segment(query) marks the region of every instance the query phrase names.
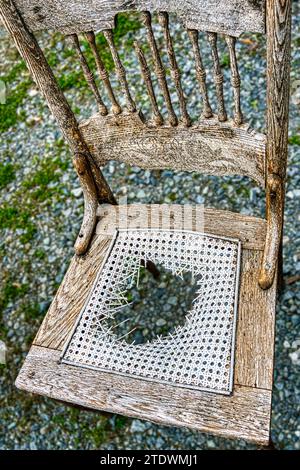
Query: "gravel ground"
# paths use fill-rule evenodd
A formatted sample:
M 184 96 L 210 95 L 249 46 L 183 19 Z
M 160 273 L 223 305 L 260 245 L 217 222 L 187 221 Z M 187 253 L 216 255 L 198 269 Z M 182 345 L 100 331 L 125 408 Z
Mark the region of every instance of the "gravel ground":
M 0 449 L 250 449 L 255 447 L 242 441 L 231 441 L 187 430 L 169 428 L 119 416 L 80 411 L 41 397 L 34 397 L 15 389 L 14 380 L 50 302 L 67 268 L 73 252 L 73 244 L 81 222 L 83 205 L 81 191 L 70 161 L 70 154 L 53 120 L 22 65 L 16 67 L 18 56 L 5 34 L 0 29 L 2 66 L 1 75 L 7 87 L 7 104 L 0 107 L 2 122 L 0 177 L 1 198 L 0 221 L 1 227 L 0 250 L 2 262 L 0 308 L 0 338 L 8 347 L 7 365 L 1 367 Z M 239 177 L 216 178 L 196 174 L 144 171 L 111 161 L 103 171 L 118 197 L 126 196 L 129 203 L 139 201 L 145 203 L 197 203 L 263 216 L 264 212 L 264 193 L 247 179 Z M 283 449 L 300 449 L 300 333 L 300 294 L 298 281 L 285 287 L 277 305 L 276 358 L 272 426 L 272 437 L 277 447 Z M 300 66 L 300 6 L 294 1 L 292 65 L 292 84 L 293 98 L 291 107 L 289 164 L 288 171 L 284 242 L 284 272 L 287 279 L 300 272 L 300 259 L 299 172 L 300 148 L 299 85 L 297 73 Z M 245 35 L 239 47 L 243 80 L 242 95 L 244 110 L 253 127 L 263 131 L 265 87 L 265 42 L 254 35 Z M 157 296 L 143 301 L 149 287 L 145 281 L 133 295 L 137 303 L 137 314 L 147 306 L 147 319 L 141 315 L 139 334 L 146 338 L 155 325 L 156 333 L 163 333 L 172 326 L 171 313 L 176 308 L 178 321 L 182 320 L 191 292 L 188 284 L 184 284 L 184 295 L 178 296 L 179 283 L 171 283 L 168 276 L 164 275 L 157 285 Z M 71 55 L 59 36 L 51 38 L 43 34 L 40 39 L 59 77 L 63 77 L 66 94 L 82 119 L 96 109 Z M 188 71 L 193 57 L 183 44 L 186 38 L 177 27 L 179 62 L 183 70 L 183 81 L 189 100 L 190 113 L 194 116 L 200 113 L 193 84 L 194 75 Z M 132 38 L 128 34 L 119 39 L 125 43 L 124 61 L 130 78 L 135 84 L 134 92 L 142 105 L 146 104 L 145 92 L 138 78 L 138 67 L 131 51 Z M 229 76 L 228 57 L 223 49 L 221 56 L 225 77 Z M 56 46 L 57 54 L 50 53 L 52 44 Z M 208 51 L 205 46 L 204 60 L 208 62 Z M 142 33 L 137 29 L 137 34 L 142 42 Z M 225 94 L 228 102 L 231 95 Z

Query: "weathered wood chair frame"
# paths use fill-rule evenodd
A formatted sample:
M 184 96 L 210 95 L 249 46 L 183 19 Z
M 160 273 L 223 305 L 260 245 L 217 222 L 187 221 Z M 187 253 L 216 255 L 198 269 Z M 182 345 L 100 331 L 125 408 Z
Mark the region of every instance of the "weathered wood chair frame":
M 90 14 L 75 1 L 69 19 L 58 13 L 59 1 L 52 0 L 45 6 L 37 0 L 30 4 L 24 0 L 0 0 L 0 12 L 3 21 L 47 102 L 73 152 L 73 161 L 83 190 L 85 205 L 83 222 L 75 247 L 76 254 L 38 334 L 17 381 L 20 388 L 84 406 L 148 419 L 159 423 L 189 427 L 230 437 L 244 438 L 263 444 L 269 443 L 269 433 L 273 364 L 274 318 L 277 270 L 281 263 L 281 255 L 288 133 L 291 0 L 268 0 L 261 2 L 224 1 L 217 21 L 212 20 L 214 13 L 206 14 L 205 1 L 199 1 L 195 8 L 198 14 L 184 6 L 178 11 L 174 2 L 166 2 L 166 9 L 179 15 L 187 28 L 195 56 L 197 77 L 202 94 L 203 112 L 198 122 L 193 125 L 187 111 L 169 30 L 167 13 L 159 13 L 159 19 L 164 31 L 171 71 L 179 98 L 181 117 L 180 124 L 171 103 L 163 69 L 152 31 L 150 11 L 156 11 L 161 2 L 151 1 L 121 2 L 90 2 Z M 236 349 L 235 383 L 233 396 L 225 397 L 184 389 L 180 391 L 167 385 L 151 384 L 138 380 L 75 368 L 57 363 L 61 349 L 77 317 L 109 244 L 110 237 L 103 234 L 112 221 L 109 211 L 99 217 L 99 204 L 116 204 L 115 199 L 100 170 L 100 165 L 111 159 L 111 155 L 130 164 L 136 163 L 145 168 L 169 168 L 205 172 L 211 174 L 239 174 L 251 177 L 266 189 L 266 220 L 205 208 L 205 229 L 211 233 L 239 237 L 243 244 L 242 277 L 240 291 L 240 305 Z M 158 78 L 166 103 L 169 118 L 165 124 L 156 102 L 147 64 L 139 44 L 135 46 L 152 105 L 153 117 L 151 125 L 145 123 L 131 96 L 123 67 L 114 44 L 112 30 L 116 13 L 128 10 L 147 11 L 142 14 Z M 78 53 L 83 70 L 98 102 L 99 113 L 79 125 L 46 60 L 32 32 L 40 29 L 53 29 L 69 35 Z M 267 136 L 252 131 L 244 124 L 240 106 L 240 83 L 235 52 L 236 37 L 243 31 L 264 31 L 266 17 L 267 52 Z M 176 137 L 186 145 L 195 138 L 209 145 L 215 139 L 224 150 L 220 158 L 225 165 L 216 165 L 199 149 L 199 157 L 186 161 L 161 161 L 154 151 L 150 162 L 138 157 L 130 127 L 141 139 L 156 136 L 158 140 Z M 127 102 L 127 111 L 122 110 L 114 94 L 106 71 L 96 48 L 93 29 L 104 31 Z M 204 71 L 199 51 L 197 30 L 208 31 L 214 62 L 214 74 L 218 103 L 218 116 L 213 115 L 207 96 Z M 228 121 L 223 98 L 223 80 L 217 53 L 217 33 L 223 33 L 229 48 L 235 105 L 233 120 Z M 103 102 L 79 44 L 77 33 L 84 33 L 94 54 L 100 75 L 112 105 L 110 114 Z M 138 206 L 128 206 L 127 217 L 134 219 Z M 156 206 L 158 220 L 164 210 L 163 206 Z M 231 10 L 242 12 L 237 21 Z M 182 211 L 180 206 L 172 206 L 174 213 Z M 102 7 L 99 15 L 97 3 Z

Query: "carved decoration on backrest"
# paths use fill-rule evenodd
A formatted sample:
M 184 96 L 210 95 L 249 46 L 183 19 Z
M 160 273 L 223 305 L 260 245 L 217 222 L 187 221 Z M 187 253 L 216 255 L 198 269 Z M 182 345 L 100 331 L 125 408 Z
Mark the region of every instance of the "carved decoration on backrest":
M 112 111 L 114 114 L 118 114 L 122 111 L 120 106 L 116 99 L 114 92 L 111 85 L 108 73 L 101 58 L 101 56 L 97 48 L 95 36 L 94 32 L 91 31 L 84 34 L 89 44 L 93 54 L 95 60 L 99 75 L 104 84 L 110 101 L 112 106 Z
M 77 53 L 84 76 L 96 100 L 100 114 L 102 115 L 106 115 L 108 111 L 103 101 L 93 75 L 82 51 L 80 45 L 77 34 L 68 35 L 68 39 L 75 49 Z
M 125 69 L 121 61 L 116 47 L 113 38 L 113 34 L 111 30 L 105 30 L 104 33 L 105 38 L 109 46 L 111 53 L 115 66 L 116 72 L 121 85 L 122 91 L 125 97 L 127 108 L 130 112 L 134 112 L 136 110 L 136 106 L 133 100 L 130 92 Z
M 149 68 L 144 54 L 141 48 L 137 42 L 134 43 L 136 53 L 139 61 L 142 76 L 145 82 L 148 95 L 149 95 L 152 112 L 152 116 L 151 121 L 155 125 L 159 126 L 163 124 L 163 118 L 159 110 L 154 90 L 152 82 L 151 73 Z
M 151 53 L 151 57 L 154 68 L 154 73 L 157 79 L 168 115 L 167 122 L 173 127 L 181 123 L 188 128 L 193 123 L 187 111 L 186 99 L 184 95 L 184 87 L 181 80 L 181 73 L 177 62 L 169 25 L 169 16 L 167 12 L 158 12 L 158 19 L 164 37 L 170 72 L 178 98 L 180 111 L 180 119 L 176 116 L 169 89 L 166 73 L 156 39 L 153 31 L 151 14 L 145 11 L 140 14 L 142 22 L 145 26 L 147 43 Z M 224 79 L 220 63 L 218 49 L 218 33 L 208 32 L 207 39 L 211 49 L 212 65 L 217 104 L 216 112 L 220 122 L 227 121 L 228 117 L 224 100 Z M 203 108 L 201 118 L 213 118 L 213 112 L 209 100 L 206 79 L 206 71 L 203 64 L 200 48 L 198 31 L 188 29 L 187 32 L 190 39 L 194 57 L 197 80 L 199 84 Z M 240 78 L 236 53 L 236 37 L 225 35 L 225 39 L 229 52 L 231 72 L 231 82 L 233 90 L 234 104 L 233 123 L 238 126 L 243 122 L 240 99 Z M 151 122 L 159 127 L 164 121 L 161 112 L 158 107 L 150 70 L 147 59 L 141 45 L 135 41 L 135 51 L 140 65 L 141 73 L 149 97 L 152 114 Z M 113 33 L 110 29 L 103 32 L 109 47 L 115 66 L 116 74 L 119 80 L 123 94 L 126 100 L 127 110 L 134 112 L 137 108 L 133 99 L 126 73 L 113 38 Z M 88 42 L 95 60 L 95 65 L 106 89 L 112 108 L 112 112 L 116 115 L 122 112 L 96 44 L 96 39 L 93 31 L 83 34 Z M 103 102 L 92 73 L 81 49 L 77 35 L 69 35 L 77 51 L 84 75 L 96 99 L 99 108 L 99 112 L 103 115 L 107 114 L 107 109 Z
M 170 66 L 171 75 L 175 85 L 176 90 L 179 100 L 180 109 L 182 117 L 183 124 L 187 127 L 191 125 L 191 120 L 187 112 L 186 105 L 185 97 L 183 91 L 181 83 L 180 72 L 177 62 L 175 53 L 169 28 L 169 18 L 168 13 L 164 12 L 158 12 L 158 18 L 159 22 L 163 29 Z
M 220 123 L 216 117 L 209 119 L 203 119 L 189 127 L 183 125 L 175 127 L 165 124 L 158 128 L 144 121 L 140 114 L 136 113 L 123 113 L 117 116 L 109 115 L 104 117 L 98 114 L 83 122 L 79 127 L 90 150 L 99 165 L 103 165 L 111 160 L 117 160 L 146 169 L 170 169 L 182 171 L 196 171 L 213 175 L 239 174 L 249 176 L 264 188 L 265 136 L 253 131 L 245 124 L 235 128 L 228 122 Z
M 204 118 L 209 118 L 213 116 L 212 110 L 209 102 L 206 81 L 206 73 L 205 69 L 203 65 L 199 44 L 198 31 L 196 30 L 192 30 L 188 29 L 187 31 L 191 41 L 194 55 L 196 71 L 196 75 L 200 88 L 202 98 L 203 108 L 203 114 Z
M 151 16 L 149 12 L 142 12 L 141 17 L 146 29 L 147 35 L 147 40 L 150 47 L 152 58 L 154 65 L 155 73 L 157 77 L 159 85 L 161 89 L 165 103 L 168 113 L 168 119 L 171 126 L 176 126 L 178 122 L 176 115 L 174 111 L 170 96 L 168 85 L 166 80 L 166 76 L 165 71 L 154 35 L 153 31 L 152 26 Z
M 207 40 L 211 53 L 212 72 L 217 106 L 213 111 L 208 96 L 208 88 L 206 80 L 206 71 L 203 64 L 198 31 L 187 29 L 194 60 L 195 71 L 202 99 L 202 111 L 200 116 L 189 116 L 184 91 L 184 86 L 176 57 L 170 28 L 168 12 L 159 12 L 157 16 L 160 27 L 154 33 L 151 12 L 143 11 L 139 15 L 145 28 L 145 45 L 135 41 L 134 48 L 140 67 L 141 75 L 149 98 L 150 112 L 150 118 L 144 118 L 149 115 L 145 109 L 139 109 L 134 101 L 128 78 L 113 37 L 113 30 L 106 30 L 102 33 L 107 41 L 126 103 L 126 109 L 121 108 L 97 47 L 95 35 L 93 32 L 84 33 L 95 61 L 94 67 L 98 72 L 106 89 L 113 113 L 107 115 L 107 108 L 103 103 L 92 73 L 85 58 L 76 35 L 70 36 L 78 53 L 85 77 L 95 96 L 102 118 L 96 116 L 83 124 L 84 137 L 100 165 L 113 158 L 146 168 L 171 168 L 180 170 L 200 171 L 217 175 L 234 174 L 248 175 L 263 187 L 264 179 L 265 137 L 248 129 L 247 124 L 238 131 L 243 123 L 240 99 L 240 78 L 236 53 L 236 38 L 228 35 L 219 39 L 225 40 L 229 53 L 234 106 L 233 115 L 229 117 L 225 108 L 224 89 L 225 85 L 219 58 L 218 45 L 219 34 L 208 31 L 200 40 Z M 169 85 L 162 58 L 163 51 L 167 55 L 170 74 L 178 99 L 180 115 L 176 116 Z M 156 95 L 157 90 L 153 83 L 150 62 L 153 67 L 165 109 L 160 109 Z M 159 50 L 156 36 L 161 32 L 164 39 L 164 50 Z M 147 45 L 147 55 L 143 50 Z M 95 130 L 96 123 L 100 129 Z

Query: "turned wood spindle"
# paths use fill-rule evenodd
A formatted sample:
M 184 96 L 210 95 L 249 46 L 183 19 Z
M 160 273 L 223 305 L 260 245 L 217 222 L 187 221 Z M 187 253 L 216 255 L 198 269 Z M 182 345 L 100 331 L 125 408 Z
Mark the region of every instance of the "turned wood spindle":
M 150 100 L 152 108 L 153 117 L 153 121 L 155 125 L 159 126 L 163 124 L 163 119 L 158 107 L 156 98 L 153 87 L 150 70 L 147 64 L 146 59 L 142 50 L 137 42 L 135 42 L 134 45 L 138 60 L 140 65 L 141 73 L 145 82 L 147 90 Z
M 224 82 L 223 75 L 221 69 L 218 52 L 217 45 L 217 33 L 208 32 L 207 34 L 208 40 L 210 44 L 212 53 L 213 64 L 214 70 L 214 79 L 216 90 L 218 109 L 218 118 L 221 123 L 227 120 L 227 114 L 225 109 L 223 89 L 223 80 Z
M 233 89 L 234 99 L 234 108 L 235 106 L 234 115 L 234 121 L 236 125 L 242 124 L 243 120 L 243 116 L 241 111 L 240 88 L 240 76 L 239 74 L 235 47 L 236 45 L 236 37 L 226 35 L 225 38 L 228 48 L 230 57 L 231 77 L 231 81 Z
M 187 127 L 191 125 L 191 120 L 187 112 L 185 96 L 184 95 L 181 83 L 181 76 L 180 72 L 176 58 L 172 40 L 169 27 L 169 16 L 167 12 L 158 12 L 158 18 L 159 22 L 163 29 L 167 50 L 168 57 L 170 65 L 171 75 L 175 85 L 176 90 L 179 100 L 180 109 L 183 123 Z
M 92 72 L 81 49 L 78 37 L 75 33 L 68 36 L 70 41 L 73 45 L 76 50 L 81 66 L 84 76 L 90 88 L 93 93 L 97 103 L 99 111 L 102 116 L 107 115 L 108 112 L 106 107 L 102 100 L 99 90 L 97 86 Z
M 196 75 L 199 85 L 202 98 L 203 106 L 203 113 L 202 113 L 205 118 L 211 118 L 213 115 L 211 107 L 209 101 L 207 88 L 206 81 L 206 73 L 204 68 L 200 51 L 199 45 L 198 30 L 192 30 L 188 29 L 187 31 L 191 42 L 195 60 L 196 71 Z
M 155 73 L 157 77 L 166 105 L 169 117 L 169 122 L 171 126 L 177 126 L 178 122 L 176 115 L 173 108 L 166 79 L 165 71 L 160 57 L 156 41 L 153 33 L 151 20 L 151 16 L 149 12 L 145 11 L 146 12 L 142 12 L 141 17 L 144 25 L 145 25 L 147 33 L 147 39 L 150 47 L 154 65 Z
M 126 102 L 127 107 L 129 112 L 136 112 L 136 106 L 131 96 L 126 76 L 126 72 L 124 67 L 121 61 L 113 39 L 113 34 L 111 30 L 105 30 L 103 32 L 106 40 L 109 46 L 114 63 L 119 81 L 123 92 L 125 96 Z
M 95 60 L 99 75 L 105 86 L 107 93 L 112 105 L 112 111 L 115 115 L 120 114 L 122 110 L 115 97 L 110 81 L 109 76 L 101 57 L 96 44 L 95 32 L 91 31 L 84 34 L 88 42 L 93 54 Z

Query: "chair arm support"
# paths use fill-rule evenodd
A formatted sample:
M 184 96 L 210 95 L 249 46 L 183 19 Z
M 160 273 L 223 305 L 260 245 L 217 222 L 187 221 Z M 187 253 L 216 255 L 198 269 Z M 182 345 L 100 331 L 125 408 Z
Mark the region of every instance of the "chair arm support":
M 267 180 L 266 209 L 267 229 L 265 245 L 261 268 L 259 278 L 259 284 L 262 289 L 268 289 L 272 286 L 274 279 L 276 270 L 278 263 L 278 259 L 282 236 L 284 203 L 284 181 L 279 175 L 269 175 Z
M 83 255 L 86 251 L 89 245 L 92 235 L 93 235 L 97 219 L 97 213 L 98 201 L 97 192 L 93 176 L 91 172 L 88 160 L 84 154 L 79 153 L 74 155 L 73 162 L 74 166 L 78 175 L 83 192 L 84 198 L 84 215 L 80 231 L 74 246 L 75 252 L 78 255 Z

